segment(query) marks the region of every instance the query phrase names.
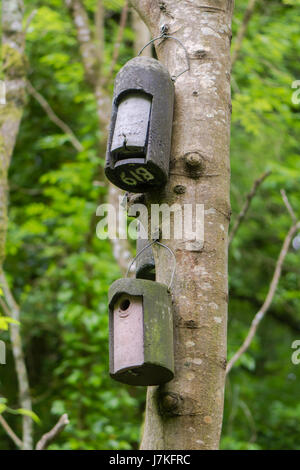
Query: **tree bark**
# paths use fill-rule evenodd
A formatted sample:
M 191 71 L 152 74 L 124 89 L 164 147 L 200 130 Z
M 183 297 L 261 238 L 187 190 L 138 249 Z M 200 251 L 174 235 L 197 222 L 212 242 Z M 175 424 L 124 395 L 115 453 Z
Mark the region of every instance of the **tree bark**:
M 205 212 L 205 236 L 204 243 L 186 239 L 163 241 L 175 251 L 177 262 L 177 270 L 172 293 L 173 297 L 175 332 L 175 379 L 163 387 L 148 387 L 145 425 L 141 449 L 218 449 L 222 425 L 226 361 L 226 343 L 228 288 L 227 271 L 228 227 L 231 213 L 229 198 L 230 172 L 229 155 L 231 106 L 230 87 L 230 56 L 232 0 L 189 0 L 179 1 L 132 0 L 132 4 L 147 24 L 153 36 L 159 36 L 162 24 L 168 24 L 168 33 L 181 40 L 187 49 L 191 64 L 191 70 L 178 78 L 175 84 L 175 105 L 169 182 L 165 189 L 157 196 L 148 197 L 148 203 L 155 202 L 173 204 L 204 204 Z M 170 39 L 156 42 L 157 57 L 167 66 L 171 76 L 179 74 L 186 66 L 186 59 L 183 51 L 176 41 Z M 170 274 L 164 248 L 154 248 L 156 256 L 156 269 L 158 281 L 168 283 Z
M 140 17 L 136 11 L 132 9 L 132 24 L 135 35 L 134 46 L 134 51 L 136 56 L 146 44 L 150 41 L 151 37 L 150 32 L 146 24 L 142 21 Z M 150 46 L 143 51 L 142 55 L 145 56 L 152 57 L 152 51 Z
M 249 0 L 241 25 L 237 33 L 234 50 L 233 50 L 231 62 L 232 64 L 232 69 L 238 59 L 240 54 L 243 41 L 246 34 L 248 25 L 254 12 L 257 1 L 258 0 Z
M 5 76 L 6 92 L 6 105 L 0 105 L 0 224 L 0 283 L 4 293 L 5 300 L 13 318 L 18 321 L 20 320 L 20 310 L 12 296 L 3 271 L 3 265 L 5 257 L 5 247 L 7 227 L 8 183 L 8 172 L 16 140 L 18 134 L 26 97 L 26 62 L 24 50 L 25 40 L 22 23 L 24 6 L 22 0 L 2 0 L 2 46 L 3 68 Z M 13 324 L 10 329 L 10 333 L 19 389 L 19 396 L 20 406 L 30 412 L 32 408 L 30 391 L 19 326 Z M 32 449 L 33 443 L 33 424 L 30 416 L 22 416 L 23 428 L 23 449 L 28 450 Z

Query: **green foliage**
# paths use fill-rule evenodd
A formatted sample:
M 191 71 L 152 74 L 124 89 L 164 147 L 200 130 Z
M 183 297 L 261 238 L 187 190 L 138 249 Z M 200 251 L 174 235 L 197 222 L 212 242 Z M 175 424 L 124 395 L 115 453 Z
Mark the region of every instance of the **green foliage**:
M 241 227 L 230 249 L 230 287 L 228 357 L 232 357 L 247 335 L 253 317 L 264 301 L 283 240 L 292 222 L 281 200 L 280 189 L 285 188 L 296 213 L 300 218 L 299 156 L 300 106 L 292 103 L 292 82 L 300 78 L 300 64 L 296 59 L 300 41 L 298 23 L 300 4 L 296 1 L 264 1 L 258 3 L 254 15 L 249 24 L 247 35 L 242 44 L 241 55 L 233 70 L 233 104 L 231 150 L 232 172 L 232 205 L 234 222 L 255 179 L 266 170 L 272 171 L 254 200 L 247 218 Z M 244 354 L 231 372 L 227 381 L 222 445 L 223 449 L 299 449 L 297 438 L 297 429 L 300 416 L 298 402 L 300 387 L 300 368 L 291 362 L 291 343 L 300 336 L 299 308 L 300 270 L 299 253 L 291 249 L 284 266 L 283 274 L 271 308 L 260 327 L 248 351 Z M 243 1 L 236 8 L 234 23 L 234 36 L 241 21 L 247 2 Z
M 7 331 L 9 326 L 9 324 L 18 324 L 20 323 L 11 318 L 6 316 L 1 316 L 0 314 L 0 330 L 4 330 Z
M 20 408 L 16 409 L 11 408 L 7 405 L 7 401 L 4 397 L 0 397 L 0 415 L 4 412 L 10 413 L 14 415 L 25 415 L 30 417 L 36 424 L 40 424 L 40 420 L 38 416 L 32 411 Z

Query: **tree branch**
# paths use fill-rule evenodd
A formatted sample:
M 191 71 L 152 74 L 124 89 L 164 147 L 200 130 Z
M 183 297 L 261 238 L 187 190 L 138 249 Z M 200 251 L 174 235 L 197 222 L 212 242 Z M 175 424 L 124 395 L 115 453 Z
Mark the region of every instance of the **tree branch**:
M 48 433 L 44 434 L 40 440 L 38 442 L 36 446 L 36 450 L 45 450 L 49 445 L 65 428 L 69 423 L 68 415 L 67 414 L 63 414 L 60 418 L 58 422 L 56 424 Z
M 161 17 L 162 12 L 159 5 L 159 2 L 155 1 L 143 0 L 130 0 L 131 5 L 137 12 L 148 27 L 152 27 L 158 29 L 157 25 L 159 25 L 159 21 Z
M 243 40 L 246 34 L 248 24 L 254 12 L 255 7 L 257 0 L 249 0 L 249 2 L 244 15 L 242 23 L 239 29 L 236 37 L 235 46 L 233 50 L 231 62 L 232 67 L 232 69 L 234 65 L 238 58 L 240 53 Z
M 131 256 L 130 245 L 127 239 L 124 239 L 121 237 L 113 239 L 110 240 L 113 249 L 113 253 L 116 260 L 123 275 L 126 273 Z M 117 221 L 119 216 L 119 197 L 124 195 L 124 191 L 123 191 L 109 183 L 109 192 L 108 199 L 110 204 L 115 208 L 117 215 Z
M 149 30 L 147 26 L 136 11 L 136 10 L 132 9 L 132 23 L 133 29 L 135 33 L 134 50 L 136 56 L 141 50 L 151 39 L 151 35 Z M 142 54 L 144 56 L 152 57 L 152 51 L 151 47 L 147 47 Z
M 3 64 L 7 93 L 7 102 L 0 116 L 0 139 L 2 143 L 0 147 L 0 283 L 3 288 L 4 296 L 12 317 L 18 321 L 20 317 L 20 311 L 11 293 L 3 271 L 3 264 L 5 257 L 5 249 L 7 226 L 7 202 L 8 180 L 8 171 L 19 129 L 25 103 L 26 78 L 25 39 L 23 27 L 24 7 L 23 0 L 2 0 L 2 36 L 3 56 Z M 11 324 L 10 329 L 10 335 L 18 383 L 19 400 L 21 407 L 30 411 L 32 408 L 29 384 L 22 346 L 22 340 L 19 326 Z M 33 424 L 30 416 L 22 416 L 22 433 L 23 449 L 28 450 L 32 449 L 33 443 Z
M 3 300 L 1 296 L 0 297 L 0 304 L 6 316 L 11 317 L 11 313 L 6 304 Z
M 65 0 L 65 3 L 70 12 L 74 24 L 77 32 L 77 38 L 81 55 L 82 62 L 85 70 L 86 81 L 91 87 L 96 97 L 97 111 L 100 125 L 106 128 L 108 123 L 108 116 L 110 115 L 110 111 L 111 98 L 104 91 L 101 82 L 101 66 L 100 57 L 97 51 L 96 42 L 92 36 L 92 34 L 87 13 L 81 0 Z M 97 8 L 96 17 L 97 39 L 101 41 L 103 34 L 100 30 L 103 26 L 102 2 L 99 0 Z
M 238 230 L 248 211 L 253 198 L 254 198 L 260 186 L 263 182 L 271 173 L 270 171 L 267 171 L 256 180 L 255 181 L 250 192 L 246 197 L 246 201 L 241 211 L 238 216 L 236 221 L 230 233 L 229 240 L 229 247 L 231 243 Z
M 95 35 L 96 41 L 96 48 L 99 68 L 100 71 L 101 65 L 102 67 L 104 48 L 104 11 L 103 2 L 102 0 L 98 0 L 96 9 L 95 18 L 95 23 L 96 31 Z
M 14 432 L 2 415 L 0 413 L 0 423 L 3 428 L 8 435 L 13 441 L 18 448 L 22 449 L 23 447 L 23 442 L 19 438 Z
M 268 293 L 266 298 L 260 310 L 256 314 L 252 322 L 247 336 L 242 345 L 239 349 L 234 355 L 228 363 L 226 370 L 227 375 L 228 374 L 236 362 L 249 347 L 260 323 L 264 317 L 272 303 L 274 297 L 276 292 L 281 275 L 282 271 L 282 267 L 285 259 L 287 255 L 290 245 L 295 233 L 299 229 L 300 225 L 300 221 L 295 221 L 293 218 L 293 222 L 290 228 L 288 233 L 285 238 L 279 256 L 277 260 L 275 269 L 271 283 L 269 287 Z
M 50 120 L 66 134 L 69 135 L 71 143 L 75 149 L 79 152 L 83 151 L 83 147 L 69 126 L 58 117 L 44 97 L 35 89 L 31 83 L 27 79 L 27 88 L 29 92 L 37 101 L 44 110 L 48 116 Z
M 298 222 L 297 221 L 297 218 L 293 209 L 289 201 L 285 191 L 284 189 L 280 189 L 282 190 L 280 191 L 284 202 L 289 213 L 294 223 Z
M 20 326 L 15 324 L 10 324 L 10 334 L 15 365 L 18 383 L 19 391 L 20 406 L 24 409 L 31 411 L 32 409 L 32 404 L 30 394 L 30 390 L 28 377 L 22 345 L 22 341 L 20 333 Z M 3 271 L 0 271 L 0 284 L 2 288 L 7 307 L 6 313 L 9 313 L 10 317 L 19 322 L 20 320 L 20 310 L 12 294 Z M 23 448 L 29 450 L 32 448 L 32 418 L 29 416 L 23 416 Z
M 110 81 L 113 74 L 114 69 L 118 59 L 121 45 L 128 16 L 128 12 L 129 8 L 128 5 L 128 1 L 126 1 L 124 6 L 122 10 L 119 27 L 118 33 L 114 46 L 114 50 L 112 60 L 111 62 L 109 74 L 104 84 L 105 86 Z
M 32 21 L 36 15 L 38 10 L 36 9 L 34 9 L 34 11 L 33 9 L 27 18 L 26 21 L 24 28 L 24 37 L 25 37 L 29 27 Z
M 80 0 L 64 0 L 70 12 L 77 31 L 77 37 L 81 52 L 82 59 L 86 73 L 86 78 L 92 87 L 96 100 L 99 123 L 102 130 L 108 128 L 111 105 L 111 99 L 101 80 L 101 65 L 99 56 L 97 56 L 96 46 L 93 40 L 89 24 L 89 20 L 83 4 Z M 111 240 L 114 255 L 119 265 L 122 272 L 126 272 L 127 266 L 131 255 L 128 240 Z M 122 12 L 119 32 L 114 55 L 116 62 L 118 55 L 120 46 L 125 26 L 128 13 L 128 5 L 126 4 Z M 97 39 L 101 42 L 103 35 L 101 28 L 103 29 L 103 10 L 102 1 L 99 0 L 97 8 L 96 17 Z M 109 185 L 109 198 L 110 202 L 116 204 L 116 209 L 118 209 L 118 201 L 119 190 L 111 185 Z M 90 224 L 90 229 L 86 238 L 86 243 L 89 244 L 95 231 L 96 214 L 93 214 Z

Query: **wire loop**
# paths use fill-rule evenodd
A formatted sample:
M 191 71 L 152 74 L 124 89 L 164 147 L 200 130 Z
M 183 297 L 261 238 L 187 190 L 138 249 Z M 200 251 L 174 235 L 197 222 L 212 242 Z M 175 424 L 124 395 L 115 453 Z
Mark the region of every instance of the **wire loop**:
M 178 74 L 179 75 L 173 76 L 171 77 L 172 81 L 176 81 L 180 76 L 186 72 L 190 71 L 190 61 L 187 49 L 186 48 L 182 42 L 177 38 L 171 35 L 167 34 L 168 29 L 167 25 L 163 25 L 161 29 L 162 32 L 160 36 L 156 37 L 151 40 L 142 48 L 138 54 L 139 57 L 145 49 L 151 44 L 160 39 L 172 39 L 174 40 L 184 49 L 186 57 L 187 64 L 187 68 L 183 71 Z

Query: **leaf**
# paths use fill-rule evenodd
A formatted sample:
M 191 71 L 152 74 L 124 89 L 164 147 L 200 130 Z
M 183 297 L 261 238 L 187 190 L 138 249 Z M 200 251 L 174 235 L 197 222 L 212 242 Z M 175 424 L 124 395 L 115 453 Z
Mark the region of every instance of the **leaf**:
M 1 414 L 5 411 L 7 407 L 4 403 L 0 403 L 0 414 Z
M 37 415 L 37 414 L 32 411 L 21 408 L 15 410 L 17 414 L 19 414 L 31 417 L 31 418 L 35 423 L 40 424 L 41 422 L 40 418 Z
M 8 325 L 11 324 L 20 325 L 20 322 L 11 318 L 11 317 L 4 316 L 0 316 L 0 330 L 8 331 Z

